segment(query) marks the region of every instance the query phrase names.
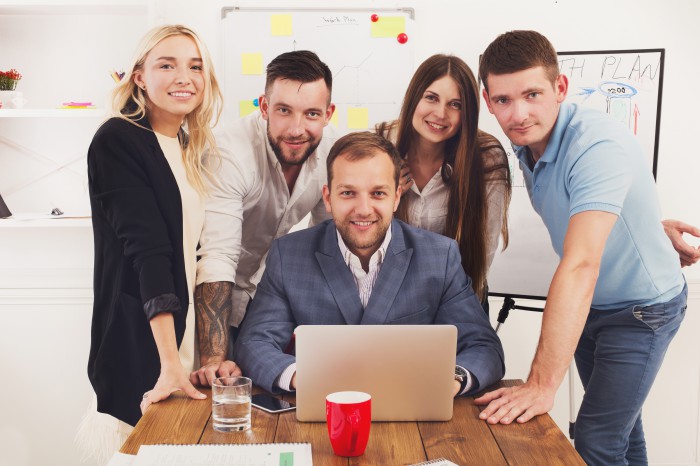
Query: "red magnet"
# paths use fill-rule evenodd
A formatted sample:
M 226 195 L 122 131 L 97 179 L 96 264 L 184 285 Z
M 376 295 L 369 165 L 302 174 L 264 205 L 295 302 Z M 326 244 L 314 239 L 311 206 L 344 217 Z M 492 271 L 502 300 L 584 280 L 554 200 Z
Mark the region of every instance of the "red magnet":
M 401 33 L 397 36 L 397 40 L 400 44 L 404 44 L 408 41 L 408 37 L 407 34 L 403 33 Z
M 371 17 L 371 21 L 373 22 L 377 22 L 379 20 L 379 16 L 376 14 L 372 14 Z

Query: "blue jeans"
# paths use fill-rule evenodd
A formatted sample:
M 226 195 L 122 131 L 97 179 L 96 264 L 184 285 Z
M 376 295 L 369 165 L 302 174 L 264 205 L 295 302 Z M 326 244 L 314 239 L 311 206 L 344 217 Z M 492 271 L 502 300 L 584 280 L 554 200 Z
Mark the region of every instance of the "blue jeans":
M 682 292 L 670 301 L 645 307 L 635 306 L 625 309 L 604 311 L 591 309 L 575 354 L 576 364 L 585 392 L 575 427 L 575 448 L 589 466 L 598 465 L 610 466 L 619 465 L 648 465 L 641 415 L 642 407 L 657 374 L 669 345 L 684 318 L 687 299 L 687 285 Z

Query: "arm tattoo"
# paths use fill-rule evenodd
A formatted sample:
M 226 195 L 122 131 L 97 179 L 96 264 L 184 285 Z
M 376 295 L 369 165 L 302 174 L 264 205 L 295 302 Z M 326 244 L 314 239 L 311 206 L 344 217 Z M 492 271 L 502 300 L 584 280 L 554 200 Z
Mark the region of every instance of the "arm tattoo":
M 200 358 L 208 358 L 219 356 L 226 358 L 228 339 L 228 320 L 232 310 L 232 303 L 231 299 L 233 286 L 232 282 L 214 282 L 210 283 L 204 283 L 196 287 L 194 299 L 195 303 L 196 326 L 199 342 Z

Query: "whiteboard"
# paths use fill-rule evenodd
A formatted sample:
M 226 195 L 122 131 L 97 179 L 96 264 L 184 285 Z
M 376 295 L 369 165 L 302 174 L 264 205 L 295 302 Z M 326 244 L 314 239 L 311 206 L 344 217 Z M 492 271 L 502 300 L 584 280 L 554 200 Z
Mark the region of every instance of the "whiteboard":
M 228 120 L 237 118 L 256 110 L 256 99 L 264 93 L 265 66 L 280 53 L 296 50 L 312 50 L 331 68 L 333 76 L 332 100 L 337 106 L 331 123 L 344 132 L 370 129 L 378 122 L 396 119 L 409 81 L 413 73 L 414 37 L 414 10 L 409 8 L 377 9 L 290 8 L 292 9 L 227 7 L 222 9 L 221 29 L 224 96 L 224 118 Z M 399 34 L 405 34 L 406 42 L 399 40 Z
M 640 142 L 645 152 L 650 170 L 656 175 L 662 90 L 663 84 L 664 49 L 571 52 L 558 52 L 560 72 L 569 78 L 569 87 L 566 101 L 594 108 L 607 113 L 627 126 Z M 552 247 L 549 235 L 542 221 L 531 205 L 517 158 L 515 158 L 510 141 L 505 137 L 493 116 L 484 105 L 481 114 L 480 127 L 498 138 L 506 149 L 512 174 L 513 191 L 509 214 L 509 245 L 505 252 L 497 253 L 489 273 L 488 282 L 491 295 L 544 299 L 559 260 Z

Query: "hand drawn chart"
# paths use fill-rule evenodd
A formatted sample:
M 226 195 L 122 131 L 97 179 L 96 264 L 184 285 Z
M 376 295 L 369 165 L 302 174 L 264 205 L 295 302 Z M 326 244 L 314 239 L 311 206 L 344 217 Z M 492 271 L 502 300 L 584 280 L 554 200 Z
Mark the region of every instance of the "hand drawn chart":
M 225 119 L 234 119 L 256 110 L 257 99 L 264 91 L 266 65 L 280 53 L 295 50 L 312 50 L 329 66 L 333 74 L 332 100 L 336 105 L 336 111 L 332 121 L 342 132 L 372 128 L 375 123 L 397 118 L 408 82 L 413 73 L 413 9 L 350 9 L 294 8 L 286 10 L 267 8 L 234 8 L 222 8 L 222 48 L 224 68 Z
M 627 126 L 637 137 L 644 148 L 651 169 L 655 175 L 658 143 L 658 127 L 660 119 L 661 95 L 663 75 L 664 49 L 651 50 L 590 52 L 560 52 L 559 70 L 569 78 L 569 91 L 567 101 L 599 109 Z

